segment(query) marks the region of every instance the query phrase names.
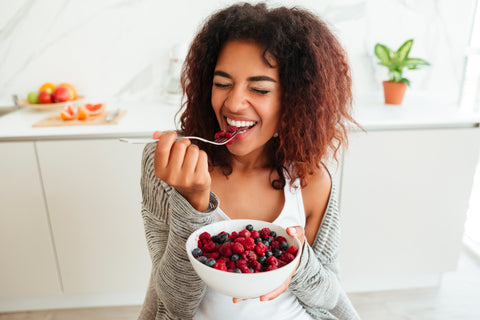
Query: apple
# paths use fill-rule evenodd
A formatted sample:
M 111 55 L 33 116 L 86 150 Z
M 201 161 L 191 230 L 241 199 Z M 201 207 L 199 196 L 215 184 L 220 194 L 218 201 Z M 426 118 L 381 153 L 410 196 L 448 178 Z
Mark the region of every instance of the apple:
M 41 90 L 38 95 L 38 102 L 42 104 L 51 103 L 52 103 L 52 99 L 51 90 L 45 89 L 43 90 Z
M 64 102 L 70 100 L 72 97 L 70 90 L 69 90 L 65 87 L 57 87 L 53 92 L 52 96 L 52 100 L 55 102 Z
M 37 104 L 39 103 L 38 99 L 39 93 L 37 91 L 33 91 L 28 94 L 27 98 L 29 102 L 29 103 L 33 104 Z

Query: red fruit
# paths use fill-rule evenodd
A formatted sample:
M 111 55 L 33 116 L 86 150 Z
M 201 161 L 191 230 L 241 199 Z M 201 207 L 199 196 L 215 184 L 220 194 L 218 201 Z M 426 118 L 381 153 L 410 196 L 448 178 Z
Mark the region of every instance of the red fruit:
M 217 263 L 215 263 L 214 268 L 219 270 L 226 271 L 227 271 L 227 268 L 225 262 L 221 261 L 223 262 L 217 261 Z
M 229 238 L 232 240 L 234 240 L 238 237 L 238 233 L 235 231 L 234 231 L 230 234 Z
M 267 258 L 267 264 L 270 265 L 278 266 L 278 261 L 276 257 L 272 256 L 271 256 Z
M 55 102 L 65 102 L 69 100 L 71 100 L 71 92 L 65 87 L 57 87 L 53 92 L 52 96 L 52 100 Z
M 286 238 L 285 238 L 282 236 L 277 236 L 276 239 L 276 241 L 280 242 L 279 243 L 283 242 L 287 242 Z
M 262 256 L 265 255 L 266 249 L 267 251 L 267 246 L 261 242 L 260 242 L 256 245 L 255 249 L 257 253 L 257 254 Z
M 241 254 L 245 251 L 244 246 L 239 242 L 235 242 L 232 247 L 232 250 L 234 253 Z
M 263 268 L 263 266 L 257 261 L 253 261 L 251 264 L 251 266 L 254 270 L 256 272 L 261 272 Z
M 246 250 L 253 250 L 255 246 L 255 242 L 253 238 L 247 238 L 243 241 L 243 245 L 245 249 Z
M 260 235 L 258 231 L 254 230 L 252 231 L 251 232 L 251 237 L 255 239 L 256 238 L 260 237 Z
M 293 254 L 286 252 L 285 251 L 279 259 L 287 263 L 288 263 L 294 260 L 295 258 L 295 256 Z
M 241 231 L 240 230 L 239 235 L 240 237 L 249 238 L 251 237 L 251 235 L 250 231 L 249 231 L 245 229 Z
M 268 228 L 264 228 L 260 230 L 260 236 L 263 238 L 267 237 L 270 233 L 272 231 Z
M 232 249 L 233 244 L 232 242 L 228 242 L 219 246 L 218 250 L 220 254 L 224 256 L 229 257 L 233 254 Z
M 205 243 L 202 249 L 205 252 L 211 252 L 215 251 L 216 247 L 215 243 L 212 241 Z
M 243 272 L 241 273 L 252 273 L 250 269 L 246 266 L 242 266 L 238 268 Z
M 243 266 L 247 266 L 247 260 L 241 259 L 239 261 L 238 259 L 235 263 L 238 268 L 241 268 Z
M 38 96 L 38 99 L 39 103 L 43 104 L 52 103 L 52 96 L 49 90 L 45 89 L 43 90 L 41 90 Z
M 242 259 L 244 259 L 251 262 L 252 261 L 256 261 L 257 257 L 254 251 L 250 250 L 246 250 L 242 255 Z
M 295 246 L 293 245 L 289 247 L 286 251 L 286 253 L 289 253 L 295 256 L 296 256 L 297 252 L 298 252 L 298 248 Z
M 279 268 L 275 265 L 269 265 L 266 269 L 266 271 L 271 271 Z
M 209 240 L 211 239 L 211 235 L 207 232 L 202 232 L 204 233 L 200 234 L 199 239 L 202 240 Z

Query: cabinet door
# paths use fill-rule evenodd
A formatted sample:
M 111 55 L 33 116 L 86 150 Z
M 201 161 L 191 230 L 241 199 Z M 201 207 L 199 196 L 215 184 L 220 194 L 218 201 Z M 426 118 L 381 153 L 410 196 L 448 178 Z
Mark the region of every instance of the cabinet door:
M 61 290 L 46 208 L 35 153 L 34 144 L 30 142 L 22 142 L 12 143 L 0 143 L 0 213 L 0 298 L 10 298 L 60 294 Z
M 340 263 L 346 290 L 361 291 L 420 285 L 420 276 L 437 273 L 437 281 L 440 273 L 456 269 L 468 203 L 479 153 L 480 136 L 478 128 L 456 129 L 385 131 L 352 134 L 349 147 L 344 156 L 340 205 L 343 236 Z
M 72 141 L 43 141 L 37 143 L 39 158 L 57 251 L 61 276 L 66 294 L 79 293 L 103 293 L 107 292 L 142 293 L 146 292 L 151 265 L 143 229 L 143 224 L 140 212 L 141 208 L 140 169 L 143 146 L 125 144 L 115 140 L 74 140 Z

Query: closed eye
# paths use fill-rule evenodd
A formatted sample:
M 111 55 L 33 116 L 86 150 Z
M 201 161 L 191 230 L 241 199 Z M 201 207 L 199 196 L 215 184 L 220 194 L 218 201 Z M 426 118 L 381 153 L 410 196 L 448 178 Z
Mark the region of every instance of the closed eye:
M 256 89 L 252 89 L 253 91 L 258 93 L 264 95 L 270 92 L 271 91 L 266 90 Z
M 215 81 L 214 85 L 215 87 L 220 88 L 226 88 L 231 86 L 232 85 L 228 84 L 217 83 Z

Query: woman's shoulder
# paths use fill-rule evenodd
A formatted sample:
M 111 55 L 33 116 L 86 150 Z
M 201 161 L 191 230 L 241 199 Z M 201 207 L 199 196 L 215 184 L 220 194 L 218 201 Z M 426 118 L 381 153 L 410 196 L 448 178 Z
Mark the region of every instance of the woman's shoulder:
M 304 203 L 306 219 L 307 221 L 305 231 L 307 238 L 311 244 L 312 243 L 322 222 L 328 207 L 332 190 L 332 178 L 327 168 L 322 163 L 310 177 L 308 184 L 302 188 L 302 194 Z

